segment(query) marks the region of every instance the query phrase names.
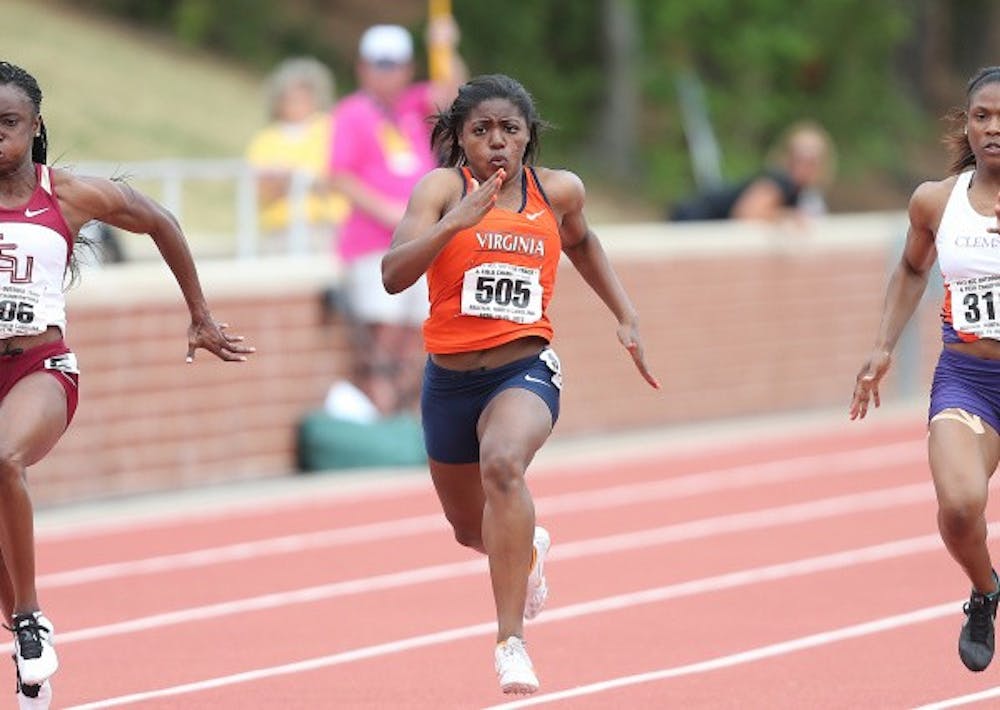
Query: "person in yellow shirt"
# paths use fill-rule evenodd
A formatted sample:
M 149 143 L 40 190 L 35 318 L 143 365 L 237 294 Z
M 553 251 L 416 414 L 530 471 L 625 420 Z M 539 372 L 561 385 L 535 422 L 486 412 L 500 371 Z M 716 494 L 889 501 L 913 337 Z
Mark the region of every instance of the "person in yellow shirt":
M 333 133 L 333 123 L 330 109 L 335 95 L 334 77 L 325 65 L 316 59 L 303 57 L 286 59 L 273 71 L 268 81 L 269 123 L 255 134 L 247 148 L 246 159 L 256 170 L 259 207 L 259 224 L 267 249 L 289 248 L 297 237 L 308 245 L 324 247 L 346 215 L 349 204 L 343 196 L 331 190 L 327 180 L 328 160 Z

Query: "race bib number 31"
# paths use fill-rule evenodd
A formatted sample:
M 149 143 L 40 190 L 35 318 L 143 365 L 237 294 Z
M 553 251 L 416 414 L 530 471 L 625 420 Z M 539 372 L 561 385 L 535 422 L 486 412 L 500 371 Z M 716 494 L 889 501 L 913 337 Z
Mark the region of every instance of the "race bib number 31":
M 992 275 L 956 281 L 950 284 L 953 327 L 960 332 L 975 335 L 982 338 L 1000 339 L 1000 275 Z
M 466 271 L 464 276 L 461 303 L 461 312 L 466 315 L 507 320 L 517 323 L 533 323 L 541 319 L 542 311 L 542 292 L 539 269 L 502 263 L 482 264 Z

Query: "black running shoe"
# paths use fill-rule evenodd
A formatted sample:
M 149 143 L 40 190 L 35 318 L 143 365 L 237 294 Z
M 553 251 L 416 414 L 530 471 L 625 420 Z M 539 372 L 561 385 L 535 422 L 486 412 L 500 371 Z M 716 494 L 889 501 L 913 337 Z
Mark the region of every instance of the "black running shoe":
M 969 600 L 963 607 L 963 611 L 967 617 L 959 636 L 959 654 L 963 663 L 969 670 L 977 672 L 984 670 L 990 663 L 994 654 L 995 640 L 994 625 L 1000 590 L 988 595 L 973 590 Z M 994 580 L 998 579 L 994 571 Z

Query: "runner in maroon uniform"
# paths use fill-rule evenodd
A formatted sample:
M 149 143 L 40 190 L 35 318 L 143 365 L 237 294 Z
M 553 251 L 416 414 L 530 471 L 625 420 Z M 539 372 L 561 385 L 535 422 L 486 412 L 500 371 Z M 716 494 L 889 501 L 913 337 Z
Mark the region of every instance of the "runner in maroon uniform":
M 46 166 L 47 133 L 40 114 L 41 92 L 35 79 L 22 68 L 0 61 L 0 558 L 0 603 L 14 636 L 15 660 L 19 677 L 18 698 L 21 709 L 45 710 L 51 701 L 49 678 L 58 668 L 51 622 L 41 613 L 36 591 L 32 506 L 26 483 L 26 468 L 41 460 L 57 442 L 73 417 L 77 401 L 78 374 L 75 358 L 63 340 L 66 322 L 63 287 L 67 269 L 71 267 L 74 237 L 85 223 L 96 219 L 129 231 L 150 234 L 177 280 L 191 314 L 187 355 L 190 363 L 197 348 L 204 348 L 226 361 L 242 361 L 254 349 L 242 343 L 242 337 L 226 334 L 210 315 L 184 235 L 174 218 L 155 202 L 125 184 L 97 178 L 79 176 Z

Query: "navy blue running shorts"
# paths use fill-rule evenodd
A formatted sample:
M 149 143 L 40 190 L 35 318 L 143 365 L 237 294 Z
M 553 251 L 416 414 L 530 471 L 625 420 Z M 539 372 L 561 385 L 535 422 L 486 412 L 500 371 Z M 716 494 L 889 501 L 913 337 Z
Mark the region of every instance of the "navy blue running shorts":
M 487 405 L 498 393 L 511 388 L 521 388 L 536 393 L 550 409 L 553 427 L 558 417 L 562 379 L 559 360 L 552 348 L 545 348 L 539 354 L 512 362 L 497 368 L 466 371 L 448 370 L 437 365 L 428 357 L 425 367 L 421 397 L 422 424 L 427 455 L 434 461 L 453 464 L 474 463 L 479 461 L 478 420 Z

